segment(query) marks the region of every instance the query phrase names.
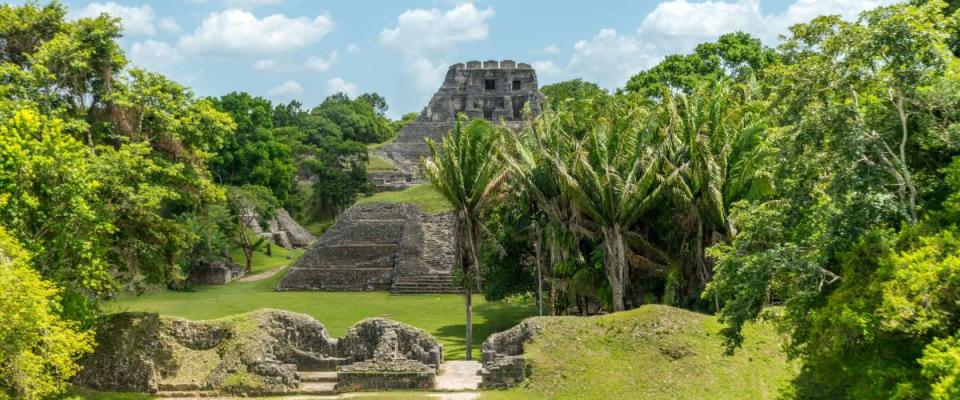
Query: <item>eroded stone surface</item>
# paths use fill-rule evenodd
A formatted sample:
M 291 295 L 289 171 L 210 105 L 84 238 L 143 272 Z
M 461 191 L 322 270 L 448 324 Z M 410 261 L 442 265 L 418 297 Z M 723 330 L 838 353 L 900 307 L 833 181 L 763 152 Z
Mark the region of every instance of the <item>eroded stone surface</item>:
M 516 326 L 508 330 L 491 335 L 483 342 L 482 350 L 483 367 L 481 371 L 482 379 L 481 388 L 503 388 L 515 386 L 525 379 L 527 372 L 527 367 L 524 355 L 524 346 L 543 330 L 542 318 L 528 318 Z
M 421 213 L 414 205 L 393 203 L 369 203 L 354 205 L 344 212 L 333 226 L 299 259 L 294 263 L 277 286 L 277 290 L 322 290 L 345 291 L 386 290 L 400 293 L 456 291 L 452 275 L 453 253 L 452 233 L 453 219 L 450 213 L 434 215 Z
M 419 160 L 430 155 L 424 140 L 429 138 L 439 143 L 444 135 L 453 128 L 458 114 L 464 114 L 470 118 L 481 118 L 495 122 L 503 121 L 512 126 L 519 126 L 525 117 L 524 109 L 534 116 L 541 112 L 543 96 L 539 91 L 535 70 L 528 64 L 507 60 L 499 61 L 490 60 L 485 62 L 473 61 L 455 64 L 450 67 L 441 86 L 416 120 L 401 129 L 395 142 L 382 147 L 377 154 L 393 163 L 398 171 L 408 174 L 409 178 L 393 180 L 408 183 L 417 180 Z
M 419 329 L 384 319 L 365 320 L 357 324 L 343 340 L 330 337 L 322 324 L 307 315 L 275 310 L 264 310 L 259 312 L 213 321 L 191 321 L 142 313 L 123 313 L 112 315 L 97 330 L 98 349 L 82 361 L 84 368 L 75 378 L 75 383 L 98 390 L 147 392 L 204 391 L 229 394 L 260 395 L 297 393 L 304 388 L 298 371 L 332 370 L 344 363 L 361 363 L 350 368 L 359 374 L 351 381 L 354 386 L 366 376 L 389 365 L 401 366 L 416 374 L 434 374 L 436 369 L 420 360 L 442 363 L 442 348 L 434 338 Z M 373 388 L 383 379 L 371 377 Z M 416 388 L 424 382 L 433 382 L 432 378 L 418 381 Z M 376 360 L 372 354 L 380 354 L 383 358 Z

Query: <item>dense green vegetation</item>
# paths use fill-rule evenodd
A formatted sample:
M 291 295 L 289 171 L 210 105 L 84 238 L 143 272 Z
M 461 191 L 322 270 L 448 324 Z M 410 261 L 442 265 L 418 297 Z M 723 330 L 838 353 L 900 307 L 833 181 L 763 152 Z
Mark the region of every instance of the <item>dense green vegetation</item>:
M 626 312 L 594 317 L 561 317 L 540 319 L 544 331 L 525 349 L 533 372 L 526 385 L 508 391 L 485 393 L 481 399 L 525 399 L 530 398 L 585 399 L 640 398 L 647 399 L 777 399 L 799 369 L 778 349 L 782 339 L 769 324 L 752 324 L 747 327 L 750 337 L 741 352 L 731 357 L 723 354 L 719 332 L 722 327 L 713 317 L 665 306 L 648 305 Z
M 0 5 L 0 233 L 0 312 L 0 398 L 45 398 L 61 392 L 89 343 L 105 300 L 121 297 L 110 309 L 150 310 L 193 318 L 213 318 L 270 306 L 313 314 L 337 333 L 365 315 L 388 315 L 426 329 L 446 343 L 453 356 L 471 347 L 462 337 L 476 324 L 475 340 L 508 326 L 531 311 L 527 304 L 485 303 L 471 296 L 422 296 L 386 298 L 382 293 L 279 293 L 271 291 L 278 278 L 189 291 L 187 276 L 202 263 L 239 253 L 251 270 L 282 265 L 297 254 L 282 252 L 263 259 L 264 241 L 250 234 L 250 209 L 267 218 L 281 205 L 318 232 L 343 209 L 358 201 L 409 201 L 430 212 L 452 210 L 457 218 L 457 269 L 465 287 L 494 299 L 534 293 L 540 314 L 590 314 L 640 308 L 600 318 L 563 320 L 571 331 L 534 345 L 530 355 L 543 364 L 528 387 L 502 396 L 577 396 L 581 379 L 610 367 L 613 391 L 594 394 L 607 397 L 627 388 L 659 394 L 672 392 L 626 373 L 638 366 L 670 383 L 679 379 L 614 349 L 648 351 L 615 325 L 641 324 L 657 303 L 718 314 L 716 319 L 678 312 L 673 317 L 720 335 L 664 336 L 664 344 L 683 340 L 698 356 L 724 350 L 729 358 L 708 358 L 723 371 L 691 363 L 692 377 L 737 387 L 753 353 L 775 359 L 769 333 L 750 324 L 764 314 L 785 336 L 787 353 L 800 367 L 783 396 L 798 398 L 960 398 L 960 264 L 960 17 L 956 2 L 916 0 L 866 11 L 853 23 L 828 15 L 794 26 L 774 49 L 743 33 L 730 33 L 640 73 L 614 94 L 581 79 L 546 86 L 547 109 L 518 133 L 484 121 L 462 121 L 433 151 L 423 170 L 432 184 L 373 195 L 366 169 L 389 168 L 368 154 L 414 117 L 389 121 L 386 100 L 373 92 L 356 98 L 335 93 L 311 110 L 296 102 L 277 104 L 241 92 L 205 99 L 159 74 L 130 67 L 117 41 L 122 36 L 119 20 L 105 16 L 67 20 L 63 4 Z M 677 396 L 713 396 L 703 383 L 676 387 Z M 774 396 L 745 383 L 731 397 Z M 790 371 L 759 366 L 774 382 L 790 378 Z M 460 300 L 467 302 L 467 324 L 461 324 Z M 156 293 L 134 297 L 150 287 Z

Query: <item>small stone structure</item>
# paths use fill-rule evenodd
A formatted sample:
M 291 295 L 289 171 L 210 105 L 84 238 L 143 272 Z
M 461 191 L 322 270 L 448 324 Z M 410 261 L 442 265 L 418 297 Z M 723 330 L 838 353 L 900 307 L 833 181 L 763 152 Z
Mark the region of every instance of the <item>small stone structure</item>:
M 419 182 L 419 160 L 430 155 L 424 139 L 430 138 L 439 143 L 444 135 L 454 128 L 457 115 L 462 113 L 471 118 L 481 118 L 495 122 L 503 121 L 509 126 L 516 128 L 521 126 L 525 118 L 524 109 L 529 106 L 529 112 L 534 116 L 541 112 L 544 97 L 539 91 L 535 70 L 528 64 L 509 60 L 497 61 L 492 60 L 484 62 L 474 61 L 455 64 L 450 67 L 441 86 L 421 113 L 417 120 L 406 125 L 401 129 L 395 142 L 385 145 L 376 154 L 392 162 L 400 173 L 407 175 L 402 179 L 395 179 L 390 182 L 394 185 L 403 180 L 407 184 Z M 391 186 L 384 182 L 382 190 L 389 190 Z
M 262 311 L 214 321 L 191 321 L 145 313 L 123 313 L 112 315 L 96 330 L 98 347 L 94 353 L 82 360 L 83 370 L 73 379 L 76 384 L 100 390 L 145 392 L 178 397 L 207 397 L 225 394 L 258 395 L 291 394 L 333 394 L 338 391 L 372 390 L 381 388 L 404 389 L 432 389 L 438 367 L 442 362 L 442 347 L 432 336 L 414 327 L 383 319 L 367 319 L 353 326 L 343 340 L 330 337 L 322 324 L 307 315 L 275 310 Z M 337 383 L 342 372 L 344 381 Z
M 246 271 L 244 267 L 228 259 L 219 259 L 215 260 L 203 260 L 198 267 L 190 272 L 189 280 L 191 284 L 200 285 L 222 285 L 243 277 Z
M 247 213 L 243 220 L 248 222 L 247 224 L 250 229 L 259 236 L 267 239 L 277 245 L 287 249 L 308 247 L 317 238 L 297 223 L 289 214 L 285 209 L 279 208 L 275 217 L 266 222 L 266 231 L 260 223 L 261 218 L 256 212 L 251 209 L 246 211 Z
M 508 330 L 491 335 L 482 345 L 482 357 L 483 367 L 481 371 L 482 378 L 481 387 L 486 388 L 506 388 L 514 386 L 520 383 L 526 378 L 528 369 L 524 354 L 524 346 L 543 330 L 543 318 L 528 318 L 516 326 Z
M 333 226 L 299 259 L 290 267 L 276 289 L 282 291 L 309 290 L 342 291 L 389 290 L 393 293 L 443 293 L 458 292 L 452 273 L 454 247 L 452 242 L 453 216 L 448 213 L 433 215 L 421 213 L 414 205 L 395 203 L 370 203 L 354 205 L 344 212 Z
M 421 330 L 393 321 L 376 318 L 365 320 L 354 326 L 340 342 L 341 353 L 352 355 L 353 364 L 342 366 L 338 371 L 338 391 L 389 390 L 429 390 L 436 386 L 436 376 L 443 359 L 442 348 L 436 345 L 436 340 Z

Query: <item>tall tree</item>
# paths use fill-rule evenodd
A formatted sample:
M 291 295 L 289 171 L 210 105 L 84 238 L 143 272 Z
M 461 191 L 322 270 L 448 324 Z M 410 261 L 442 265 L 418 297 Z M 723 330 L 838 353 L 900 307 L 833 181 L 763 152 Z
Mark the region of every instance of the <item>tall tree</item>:
M 466 360 L 472 359 L 473 330 L 472 315 L 472 295 L 477 284 L 479 256 L 478 249 L 483 214 L 492 201 L 500 195 L 499 189 L 507 176 L 500 157 L 501 132 L 484 120 L 473 120 L 464 129 L 462 121 L 458 121 L 454 131 L 445 135 L 439 150 L 432 140 L 426 140 L 432 157 L 423 161 L 423 172 L 434 186 L 453 207 L 455 218 L 456 253 L 455 266 L 460 273 L 464 289 L 466 312 Z

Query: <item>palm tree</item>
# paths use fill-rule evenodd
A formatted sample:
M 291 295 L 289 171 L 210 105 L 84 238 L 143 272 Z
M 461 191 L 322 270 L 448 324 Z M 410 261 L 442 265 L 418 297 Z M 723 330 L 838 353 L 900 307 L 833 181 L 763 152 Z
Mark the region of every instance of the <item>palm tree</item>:
M 507 173 L 503 167 L 500 153 L 501 133 L 487 122 L 482 120 L 474 120 L 463 129 L 462 122 L 458 120 L 454 131 L 445 135 L 439 152 L 433 140 L 427 139 L 431 157 L 422 161 L 422 170 L 433 185 L 453 205 L 456 223 L 456 252 L 455 267 L 461 272 L 466 308 L 466 359 L 470 361 L 472 353 L 472 295 L 479 269 L 477 247 L 482 227 L 481 216 L 487 205 L 500 194 L 498 189 L 505 180 Z
M 597 120 L 574 146 L 569 162 L 557 154 L 548 154 L 565 194 L 578 212 L 588 219 L 604 251 L 604 268 L 612 293 L 612 307 L 614 311 L 621 311 L 625 309 L 624 296 L 628 280 L 627 255 L 629 250 L 625 239 L 630 229 L 653 204 L 661 187 L 658 172 L 659 163 L 657 153 L 643 140 L 641 127 L 645 118 L 645 110 L 630 100 L 612 103 L 610 113 L 605 117 Z
M 691 96 L 666 93 L 648 129 L 662 135 L 663 145 L 662 170 L 672 177 L 665 183 L 670 187 L 667 191 L 677 207 L 681 210 L 682 251 L 694 264 L 694 284 L 689 289 L 701 289 L 711 277 L 711 268 L 704 254 L 704 249 L 717 241 L 729 239 L 737 232 L 728 217 L 729 207 L 738 200 L 762 198 L 773 192 L 772 171 L 767 170 L 775 164 L 769 161 L 773 154 L 766 137 L 767 127 L 757 103 L 752 100 L 754 86 L 748 83 L 738 92 L 724 80 L 698 88 Z

